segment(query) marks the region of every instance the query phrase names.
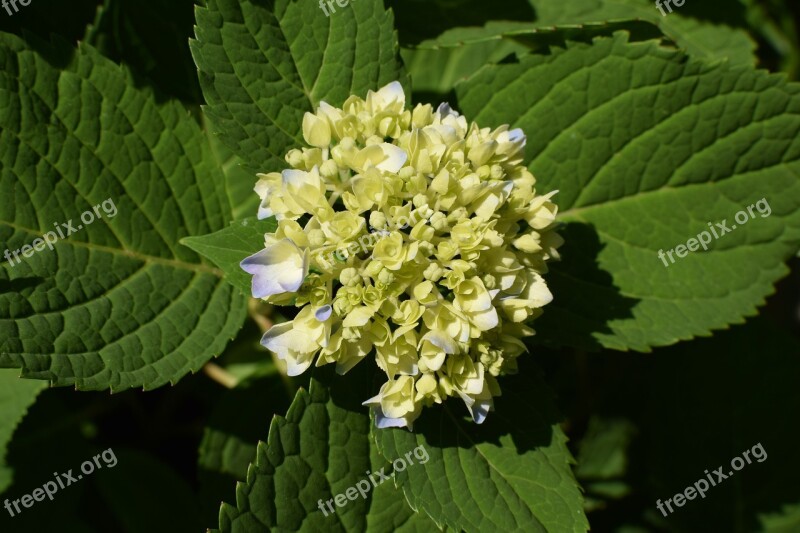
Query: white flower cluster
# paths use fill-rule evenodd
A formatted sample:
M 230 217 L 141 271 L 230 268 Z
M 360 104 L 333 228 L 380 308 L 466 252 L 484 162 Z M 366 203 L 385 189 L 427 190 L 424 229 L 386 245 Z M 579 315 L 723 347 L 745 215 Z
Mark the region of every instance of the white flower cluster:
M 521 162 L 525 138 L 521 130 L 479 128 L 444 104 L 435 109 L 426 104 L 407 111 L 402 87 L 396 81 L 362 99 L 351 96 L 340 110 L 322 102 L 316 112 L 304 115 L 303 132 L 307 147 L 290 151 L 285 158 L 291 168 L 262 176 L 255 189 L 262 199 L 258 217 L 276 217 L 279 228 L 265 237 L 265 248 L 242 262 L 242 267 L 253 276 L 253 296 L 278 304 L 291 304 L 301 308 L 292 321 L 272 326 L 261 342 L 286 362 L 291 376 L 304 372 L 311 365 L 334 363 L 342 374 L 371 354 L 388 379 L 376 396 L 364 403 L 374 407 L 378 426 L 411 426 L 424 406 L 443 402 L 449 395 L 462 399 L 476 422 L 483 422 L 501 388 L 494 377 L 516 371 L 516 358 L 526 350 L 521 339 L 534 333 L 529 323 L 553 297 L 542 277 L 548 260 L 556 258 L 562 239 L 553 231 L 557 209 L 549 194 L 536 195 L 534 177 Z M 371 232 L 380 232 L 370 250 L 355 244 Z M 319 260 L 342 248 L 353 251 L 332 261 Z M 415 221 L 402 228 L 392 221 Z

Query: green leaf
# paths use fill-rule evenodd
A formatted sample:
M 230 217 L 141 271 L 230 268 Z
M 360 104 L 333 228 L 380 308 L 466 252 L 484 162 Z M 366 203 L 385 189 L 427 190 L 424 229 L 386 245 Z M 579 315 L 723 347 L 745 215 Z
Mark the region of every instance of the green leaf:
M 205 112 L 225 143 L 253 170 L 264 172 L 285 169 L 284 156 L 290 148 L 302 146 L 302 116 L 323 101 L 339 106 L 351 93 L 365 96 L 368 89 L 376 89 L 394 80 L 407 81 L 398 54 L 392 14 L 384 8 L 381 0 L 359 0 L 327 17 L 315 1 L 209 0 L 207 8 L 197 8 L 196 40 L 191 45 L 207 105 Z
M 425 513 L 415 512 L 409 506 L 401 490 L 395 487 L 392 482 L 384 482 L 374 488 L 370 499 L 371 503 L 367 521 L 366 531 L 370 533 L 432 533 L 442 531 Z M 371 472 L 377 472 L 383 467 L 387 474 L 392 468 L 379 453 L 376 446 L 370 445 Z
M 341 507 L 331 504 L 336 512 L 324 514 L 319 507 L 338 494 L 346 495 L 347 490 L 368 477 L 366 473 L 375 471 L 377 456 L 369 434 L 371 423 L 365 408 L 360 405 L 367 393 L 368 378 L 365 365 L 361 365 L 345 378 L 334 376 L 332 390 L 326 386 L 332 378 L 330 369 L 325 369 L 312 376 L 309 389 L 299 391 L 285 417 L 276 417 L 271 425 L 267 442 L 258 444 L 256 462 L 250 466 L 246 482 L 237 485 L 236 508 L 225 503 L 220 512 L 220 531 L 253 533 L 272 530 L 303 531 L 365 531 L 370 523 L 370 531 L 386 531 L 386 494 L 381 493 L 381 506 L 374 504 L 372 491 L 367 492 L 367 499 L 358 495 Z M 406 531 L 435 531 L 434 527 L 414 529 L 421 519 L 404 518 L 413 512 L 395 507 L 399 514 L 393 518 L 399 526 L 407 527 Z M 390 471 L 384 464 L 385 474 Z
M 658 38 L 661 34 L 657 26 L 649 22 L 634 20 L 624 20 L 613 22 L 591 23 L 553 27 L 538 27 L 531 23 L 503 21 L 489 21 L 481 27 L 462 27 L 449 29 L 434 39 L 425 41 L 415 46 L 416 49 L 432 49 L 449 48 L 494 41 L 511 40 L 527 45 L 527 50 L 536 51 L 546 51 L 551 46 L 564 46 L 567 41 L 577 41 L 589 43 L 597 36 L 609 36 L 617 31 L 624 30 L 629 31 L 638 40 Z
M 20 379 L 18 370 L 0 369 L 0 495 L 12 484 L 13 471 L 6 463 L 6 457 L 7 447 L 17 427 L 26 414 L 30 406 L 35 402 L 38 395 L 43 389 L 47 388 L 47 383 L 39 381 Z
M 504 392 L 496 401 L 496 408 L 482 425 L 475 425 L 460 405 L 456 414 L 453 399 L 442 407 L 430 408 L 414 425 L 414 433 L 403 429 L 373 430 L 379 450 L 387 460 L 395 461 L 421 446 L 430 457 L 429 461 L 416 463 L 395 474 L 397 483 L 413 508 L 425 512 L 438 524 L 465 531 L 533 531 L 586 532 L 589 526 L 583 511 L 583 498 L 569 466 L 574 462 L 566 444 L 567 440 L 559 425 L 559 418 L 550 391 L 532 366 L 524 364 L 519 375 L 506 377 L 500 382 Z
M 415 93 L 432 93 L 428 97 L 448 98 L 448 94 L 459 81 L 466 79 L 487 64 L 495 64 L 531 51 L 545 51 L 551 46 L 564 46 L 567 40 L 591 43 L 592 39 L 598 36 L 609 36 L 618 30 L 628 30 L 635 40 L 650 39 L 661 35 L 659 28 L 649 22 L 627 21 L 569 26 L 536 28 L 532 23 L 490 21 L 482 27 L 463 27 L 450 29 L 434 39 L 425 41 L 411 48 L 403 48 L 402 55 L 412 79 Z
M 528 56 L 516 64 L 489 66 L 456 89 L 464 114 L 484 127 L 509 123 L 528 133 L 527 156 L 541 192 L 560 190 L 557 196 L 566 244 L 562 250 L 563 262 L 554 264 L 547 278 L 555 298 L 535 325 L 540 339 L 557 344 L 642 350 L 698 336 L 753 315 L 787 269 L 783 262 L 795 253 L 800 242 L 800 140 L 800 86 L 764 72 L 689 59 L 684 54 L 661 48 L 654 42 L 630 44 L 622 33 L 611 39 L 598 39 L 593 46 L 579 44 L 554 50 L 551 56 Z M 670 250 L 709 229 L 709 223 L 727 220 L 730 228 L 735 215 L 763 198 L 772 209 L 768 219 L 756 212 L 748 223 L 710 243 L 707 253 L 700 250 L 665 266 L 657 252 Z
M 225 273 L 225 279 L 240 290 L 244 295 L 251 295 L 252 276 L 240 268 L 239 263 L 247 257 L 264 248 L 264 234 L 276 231 L 277 224 L 274 218 L 258 220 L 254 216 L 240 221 L 234 222 L 228 227 L 215 233 L 198 237 L 185 238 L 180 242 L 211 260 L 215 264 Z
M 204 124 L 206 132 L 218 166 L 225 176 L 226 188 L 232 209 L 232 220 L 240 220 L 254 216 L 257 212 L 262 199 L 253 190 L 258 179 L 257 175 L 247 170 L 244 166 L 242 160 L 238 157 L 220 140 L 218 135 L 210 133 L 210 125 Z
M 222 280 L 222 272 L 202 263 L 200 257 L 177 242 L 183 237 L 210 233 L 223 228 L 231 216 L 221 177 L 202 131 L 178 103 L 156 104 L 151 91 L 135 89 L 130 74 L 84 45 L 64 70 L 58 70 L 14 36 L 0 35 L 0 166 L 0 188 L 7 195 L 0 204 L 0 239 L 12 254 L 46 233 L 55 244 L 11 265 L 5 256 L 0 272 L 0 367 L 21 367 L 24 377 L 52 380 L 55 385 L 72 385 L 80 389 L 156 388 L 195 371 L 220 352 L 240 328 L 246 315 L 246 299 Z M 61 239 L 54 229 L 71 223 L 76 232 Z
M 780 58 L 781 68 L 786 71 L 790 79 L 796 80 L 800 71 L 800 40 L 798 36 L 798 23 L 795 19 L 788 5 L 781 0 L 774 0 L 766 3 L 759 0 L 739 0 L 740 7 L 744 12 L 742 16 L 753 30 L 765 41 Z
M 446 99 L 456 83 L 468 77 L 488 63 L 497 63 L 509 55 L 528 51 L 525 46 L 510 40 L 482 42 L 455 47 L 403 49 L 402 56 L 408 68 L 412 81 L 416 99 L 423 99 L 434 105 L 439 101 Z
M 651 22 L 659 26 L 663 33 L 691 55 L 711 59 L 729 59 L 731 63 L 739 65 L 754 65 L 756 61 L 754 54 L 755 50 L 755 42 L 746 32 L 723 25 L 704 22 L 681 15 L 681 9 L 673 5 L 673 13 L 663 16 L 652 0 L 564 0 L 556 2 L 541 0 L 529 0 L 537 12 L 537 25 L 557 25 L 637 19 Z
M 761 531 L 768 533 L 793 533 L 800 530 L 800 504 L 785 505 L 781 512 L 767 513 L 760 517 L 762 527 Z
M 627 462 L 626 451 L 636 431 L 634 425 L 626 419 L 608 419 L 595 416 L 589 422 L 589 426 L 579 448 L 578 463 L 575 474 L 580 478 L 600 480 L 606 480 L 623 476 L 627 470 Z
M 629 472 L 628 455 L 631 442 L 636 432 L 635 424 L 624 418 L 591 417 L 586 433 L 580 443 L 575 474 L 594 504 L 588 506 L 588 510 L 605 507 L 605 499 L 615 500 L 628 495 L 631 491 L 630 485 L 624 478 Z

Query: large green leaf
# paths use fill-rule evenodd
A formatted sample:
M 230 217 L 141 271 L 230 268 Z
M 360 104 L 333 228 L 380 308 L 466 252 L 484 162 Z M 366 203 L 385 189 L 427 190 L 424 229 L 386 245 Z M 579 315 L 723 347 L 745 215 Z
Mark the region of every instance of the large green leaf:
M 339 106 L 350 94 L 365 95 L 368 89 L 376 89 L 394 80 L 406 81 L 399 58 L 392 14 L 384 8 L 381 0 L 358 0 L 327 17 L 316 2 L 284 0 L 209 0 L 207 8 L 197 8 L 196 40 L 191 45 L 207 105 L 205 112 L 225 143 L 252 169 L 260 171 L 276 171 L 285 167 L 284 156 L 288 149 L 302 145 L 302 116 L 323 101 Z
M 567 0 L 563 2 L 543 2 L 537 9 L 535 22 L 532 15 L 526 20 L 505 20 L 475 21 L 471 24 L 483 23 L 483 26 L 450 27 L 435 37 L 403 47 L 402 54 L 412 78 L 415 92 L 424 100 L 446 97 L 457 81 L 467 78 L 487 63 L 497 63 L 513 55 L 529 50 L 538 50 L 570 40 L 589 42 L 598 35 L 610 35 L 613 31 L 624 29 L 630 32 L 633 40 L 658 37 L 663 34 L 693 55 L 713 59 L 728 57 L 736 64 L 753 64 L 755 43 L 744 31 L 677 15 L 667 18 L 661 17 L 650 1 L 647 6 L 639 0 Z M 505 13 L 493 11 L 488 17 L 505 17 Z M 398 18 L 408 11 L 410 7 L 398 8 Z
M 559 425 L 560 420 L 550 391 L 529 362 L 523 365 L 519 375 L 506 377 L 500 382 L 504 393 L 496 401 L 496 408 L 482 425 L 474 424 L 464 408 L 453 401 L 425 413 L 414 425 L 414 433 L 404 429 L 373 430 L 381 455 L 392 461 L 403 458 L 408 451 L 423 447 L 431 459 L 425 462 L 417 461 L 394 476 L 413 508 L 426 513 L 438 524 L 466 531 L 533 531 L 586 532 L 589 526 L 583 511 L 583 500 L 570 466 L 574 461 L 566 445 L 567 439 Z
M 209 131 L 211 125 L 205 124 L 206 130 L 218 166 L 225 176 L 226 188 L 232 208 L 232 220 L 239 220 L 254 216 L 257 212 L 261 199 L 253 190 L 258 179 L 256 175 L 245 167 L 241 159 L 237 156 L 214 134 Z
M 371 494 L 369 513 L 366 518 L 366 530 L 370 533 L 437 533 L 446 529 L 440 529 L 425 513 L 413 511 L 409 506 L 401 490 L 395 487 L 392 482 L 386 481 L 374 488 Z M 377 472 L 383 467 L 388 475 L 392 468 L 381 455 L 371 441 L 370 451 L 371 465 L 370 471 Z
M 0 371 L 0 495 L 11 485 L 13 472 L 11 468 L 6 465 L 6 453 L 7 447 L 18 425 L 27 412 L 28 408 L 34 403 L 39 393 L 47 386 L 46 382 L 20 379 L 18 370 L 6 369 Z
M 746 32 L 723 25 L 705 22 L 684 16 L 687 11 L 672 5 L 673 12 L 663 16 L 652 0 L 561 0 L 554 2 L 547 0 L 529 0 L 536 10 L 538 25 L 557 25 L 620 20 L 639 19 L 657 24 L 666 36 L 673 40 L 690 54 L 699 57 L 714 59 L 728 58 L 733 64 L 748 65 L 755 65 L 755 43 Z
M 487 67 L 457 88 L 459 103 L 466 115 L 485 127 L 509 123 L 528 133 L 527 156 L 541 192 L 557 189 L 561 220 L 566 221 L 563 262 L 554 264 L 547 279 L 556 298 L 536 324 L 542 339 L 557 343 L 642 350 L 705 334 L 754 314 L 787 270 L 784 261 L 796 252 L 800 238 L 800 86 L 764 72 L 689 59 L 684 54 L 659 47 L 655 42 L 629 44 L 622 33 L 613 38 L 553 50 L 552 56 L 529 56 L 514 64 Z M 754 210 L 754 219 L 709 244 L 707 253 L 701 250 L 666 266 L 658 256 L 659 249 L 670 250 L 709 229 L 708 224 L 725 220 L 732 229 L 735 215 L 763 198 L 772 209 L 767 219 Z
M 635 40 L 651 39 L 661 35 L 660 30 L 653 24 L 641 21 L 626 21 L 554 27 L 538 27 L 534 23 L 489 21 L 481 27 L 461 27 L 448 30 L 437 37 L 402 50 L 402 56 L 406 62 L 416 95 L 423 93 L 423 97 L 446 98 L 457 82 L 464 80 L 487 64 L 494 64 L 531 51 L 545 51 L 551 46 L 564 45 L 568 40 L 573 41 L 589 42 L 597 36 L 609 36 L 619 30 L 629 31 Z
M 12 266 L 5 257 L 0 272 L 0 366 L 22 368 L 24 377 L 52 380 L 55 385 L 72 385 L 81 389 L 155 388 L 199 369 L 209 359 L 219 353 L 242 325 L 246 314 L 246 299 L 222 280 L 222 272 L 202 263 L 200 257 L 177 242 L 185 236 L 206 234 L 224 228 L 231 216 L 223 181 L 202 131 L 178 103 L 158 105 L 149 91 L 135 89 L 130 74 L 88 47 L 82 47 L 64 70 L 58 70 L 14 36 L 0 35 L 0 166 L 0 241 L 13 253 L 59 225 L 72 223 L 76 232 Z
M 614 22 L 587 23 L 578 25 L 553 26 L 541 27 L 531 23 L 504 21 L 490 21 L 480 27 L 462 27 L 450 29 L 433 39 L 424 41 L 413 47 L 417 49 L 427 49 L 450 48 L 492 41 L 512 40 L 527 45 L 526 50 L 545 51 L 551 46 L 563 46 L 566 41 L 577 41 L 590 43 L 597 36 L 608 36 L 617 31 L 624 30 L 629 31 L 638 40 L 658 38 L 661 34 L 657 26 L 649 22 L 637 20 L 623 20 Z
M 412 81 L 416 100 L 425 100 L 434 105 L 438 105 L 437 98 L 440 102 L 445 99 L 456 83 L 468 77 L 488 63 L 497 63 L 510 55 L 528 51 L 525 46 L 510 40 L 499 40 L 485 41 L 449 47 L 424 46 L 419 48 L 403 48 L 402 56 L 408 68 Z
M 369 490 L 365 499 L 358 495 L 341 508 L 332 503 L 335 513 L 321 511 L 320 505 L 367 479 L 367 472 L 376 472 L 382 467 L 387 476 L 390 471 L 386 464 L 382 465 L 369 436 L 371 422 L 365 408 L 359 404 L 370 380 L 366 379 L 365 364 L 348 375 L 348 382 L 337 375 L 332 389 L 313 376 L 309 389 L 299 391 L 285 417 L 276 417 L 271 425 L 267 442 L 258 444 L 256 460 L 249 468 L 246 482 L 237 486 L 235 507 L 225 504 L 220 511 L 220 531 L 251 533 L 276 530 L 293 531 L 366 531 L 392 531 L 395 526 L 405 531 L 436 531 L 435 526 L 422 516 L 417 516 L 405 505 L 392 505 L 390 514 L 385 504 L 392 498 L 383 492 L 393 490 L 390 481 L 378 486 L 376 494 Z M 330 382 L 332 373 L 323 371 L 325 382 Z M 403 497 L 398 494 L 394 494 L 395 499 Z

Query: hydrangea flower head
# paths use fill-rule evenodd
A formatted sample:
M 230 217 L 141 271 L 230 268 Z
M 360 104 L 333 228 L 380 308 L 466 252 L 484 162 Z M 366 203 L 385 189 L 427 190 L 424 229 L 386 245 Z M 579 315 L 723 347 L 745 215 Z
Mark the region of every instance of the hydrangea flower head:
M 298 375 L 313 365 L 335 364 L 338 372 L 344 374 L 364 359 L 372 356 L 388 379 L 377 394 L 363 403 L 374 408 L 378 427 L 411 427 L 423 408 L 453 396 L 462 400 L 477 424 L 485 419 L 500 391 L 496 376 L 517 372 L 516 360 L 526 349 L 520 338 L 534 334 L 529 324 L 553 298 L 542 276 L 562 241 L 554 230 L 557 207 L 551 200 L 556 191 L 537 196 L 534 177 L 522 163 L 525 137 L 521 130 L 481 128 L 447 106 L 419 105 L 408 111 L 401 83 L 393 82 L 362 99 L 352 95 L 340 109 L 321 102 L 315 113 L 304 114 L 303 137 L 308 146 L 291 150 L 286 156 L 288 167 L 280 173 L 261 174 L 255 189 L 261 198 L 258 218 L 276 217 L 278 230 L 265 236 L 265 248 L 241 262 L 244 270 L 253 275 L 252 296 L 280 305 L 294 305 L 300 308 L 294 320 L 273 326 L 264 336 L 261 343 L 286 362 L 289 375 Z

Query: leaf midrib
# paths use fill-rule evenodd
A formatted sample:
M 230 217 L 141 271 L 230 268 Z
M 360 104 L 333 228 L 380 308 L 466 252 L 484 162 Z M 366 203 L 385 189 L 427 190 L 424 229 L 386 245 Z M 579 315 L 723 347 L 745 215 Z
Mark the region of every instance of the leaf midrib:
M 116 248 L 83 241 L 70 240 L 66 238 L 58 241 L 56 244 L 66 244 L 73 246 L 90 250 L 108 253 L 113 255 L 131 258 L 142 262 L 167 266 L 183 270 L 214 275 L 219 278 L 223 278 L 224 274 L 222 270 L 202 264 L 196 263 L 190 263 L 176 259 L 170 259 L 154 256 L 123 248 Z M 40 232 L 8 221 L 0 221 L 0 223 L 17 230 L 23 231 L 32 235 L 40 235 Z

